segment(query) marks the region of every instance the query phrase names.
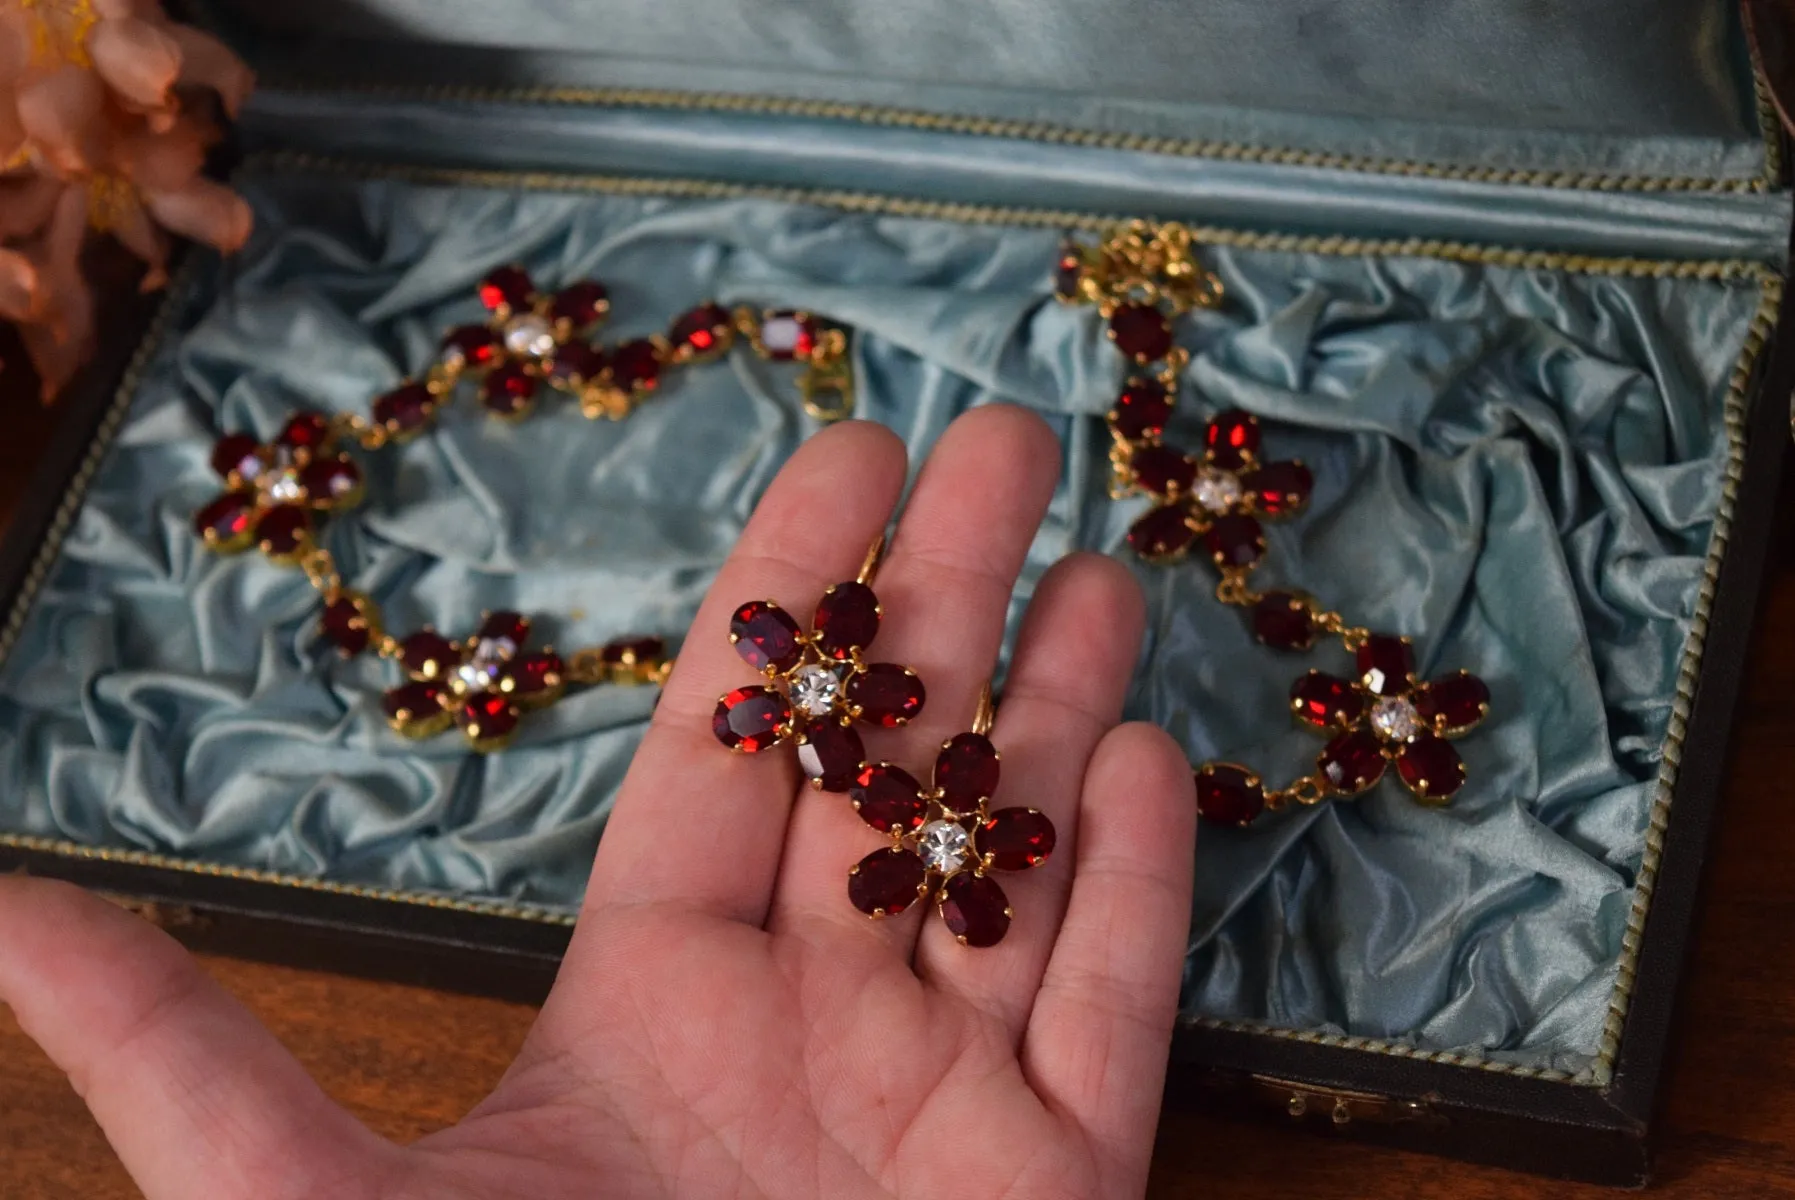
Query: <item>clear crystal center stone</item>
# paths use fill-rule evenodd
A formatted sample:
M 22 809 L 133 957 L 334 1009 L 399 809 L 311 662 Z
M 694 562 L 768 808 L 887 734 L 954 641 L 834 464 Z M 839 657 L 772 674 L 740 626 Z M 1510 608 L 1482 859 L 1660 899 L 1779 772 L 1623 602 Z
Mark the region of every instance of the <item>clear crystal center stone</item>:
M 543 358 L 554 350 L 555 342 L 551 326 L 545 318 L 533 313 L 525 313 L 514 318 L 506 324 L 505 345 L 510 354 L 536 359 Z
M 965 829 L 957 823 L 944 820 L 936 820 L 925 825 L 918 833 L 918 849 L 929 869 L 945 874 L 961 869 L 967 861 L 969 837 Z
M 834 671 L 820 665 L 809 665 L 799 669 L 790 679 L 790 698 L 793 705 L 813 717 L 825 716 L 833 710 L 841 691 L 841 680 Z
M 1199 474 L 1195 482 L 1192 493 L 1198 504 L 1211 513 L 1222 514 L 1229 512 L 1238 504 L 1242 496 L 1242 488 L 1237 478 L 1231 473 L 1205 467 Z
M 1387 740 L 1407 742 L 1421 730 L 1420 720 L 1411 702 L 1406 697 L 1383 697 L 1372 706 L 1370 721 L 1375 731 Z
M 304 498 L 304 490 L 299 480 L 298 472 L 291 468 L 285 468 L 273 477 L 267 485 L 267 492 L 270 499 L 277 503 L 294 503 Z
M 504 665 L 515 654 L 516 646 L 509 638 L 481 639 L 477 644 L 471 658 L 456 669 L 456 678 L 462 690 L 472 692 L 488 691 L 497 684 Z

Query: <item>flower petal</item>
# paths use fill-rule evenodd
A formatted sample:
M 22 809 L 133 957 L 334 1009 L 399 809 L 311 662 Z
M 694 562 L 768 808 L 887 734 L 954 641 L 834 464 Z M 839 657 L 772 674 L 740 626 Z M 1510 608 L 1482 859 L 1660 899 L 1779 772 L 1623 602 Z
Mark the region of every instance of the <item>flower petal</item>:
M 0 317 L 15 321 L 33 320 L 41 311 L 43 294 L 39 273 L 35 265 L 24 254 L 0 247 Z
M 101 20 L 95 24 L 89 36 L 87 47 L 95 72 L 112 88 L 127 108 L 143 111 L 168 110 L 172 104 L 171 92 L 182 69 L 182 48 L 171 36 L 147 21 L 132 16 Z
M 234 253 L 247 241 L 252 225 L 252 217 L 247 203 L 232 190 L 205 178 L 196 178 L 178 191 L 146 193 L 145 199 L 151 212 L 162 225 L 175 232 L 209 244 L 224 253 Z
M 181 58 L 180 84 L 208 88 L 217 94 L 227 114 L 234 119 L 255 85 L 254 73 L 220 40 L 196 28 L 177 24 L 166 30 L 179 47 Z
M 20 89 L 16 98 L 20 122 L 50 168 L 61 175 L 77 175 L 92 169 L 101 159 L 108 123 L 105 113 L 105 88 L 96 74 L 81 67 L 65 66 L 35 79 Z

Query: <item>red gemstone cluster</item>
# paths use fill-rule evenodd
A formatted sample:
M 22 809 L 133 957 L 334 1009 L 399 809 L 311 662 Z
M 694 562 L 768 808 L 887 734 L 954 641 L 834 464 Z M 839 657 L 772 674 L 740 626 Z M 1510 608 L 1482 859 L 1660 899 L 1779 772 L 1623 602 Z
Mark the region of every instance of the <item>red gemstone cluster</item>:
M 890 663 L 866 662 L 863 655 L 878 631 L 883 612 L 870 586 L 861 578 L 832 585 L 819 601 L 810 633 L 803 632 L 794 618 L 773 601 L 751 601 L 734 610 L 728 637 L 741 658 L 773 682 L 735 689 L 720 698 L 713 719 L 713 733 L 731 750 L 755 754 L 787 740 L 797 741 L 799 764 L 817 788 L 847 792 L 864 764 L 864 749 L 855 722 L 887 727 L 902 726 L 921 712 L 926 694 L 920 679 L 909 668 Z
M 208 547 L 222 553 L 234 553 L 257 543 L 265 554 L 279 561 L 294 561 L 312 546 L 315 516 L 352 507 L 363 498 L 363 477 L 358 465 L 338 448 L 336 431 L 326 416 L 309 410 L 293 414 L 273 442 L 264 444 L 247 434 L 230 434 L 215 443 L 210 463 L 228 489 L 196 512 L 193 527 Z
M 1057 834 L 1050 819 L 1036 809 L 1021 807 L 988 809 L 999 782 L 1000 755 L 983 733 L 965 732 L 945 741 L 935 763 L 932 787 L 924 789 L 913 776 L 888 762 L 862 765 L 849 792 L 856 811 L 868 825 L 891 838 L 891 844 L 865 857 L 848 871 L 848 896 L 855 907 L 872 918 L 895 916 L 934 893 L 943 922 L 961 944 L 973 947 L 995 946 L 1007 933 L 1013 914 L 1003 890 L 990 871 L 1022 871 L 1045 863 L 1054 848 Z

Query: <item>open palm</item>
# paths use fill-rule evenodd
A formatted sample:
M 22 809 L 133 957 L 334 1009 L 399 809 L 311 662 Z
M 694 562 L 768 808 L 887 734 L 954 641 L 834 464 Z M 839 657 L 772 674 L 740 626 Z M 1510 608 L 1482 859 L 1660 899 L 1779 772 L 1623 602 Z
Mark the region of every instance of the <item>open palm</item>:
M 723 636 L 731 609 L 745 598 L 778 597 L 801 615 L 829 584 L 850 577 L 897 504 L 907 472 L 901 443 L 879 427 L 850 422 L 812 438 L 775 480 L 702 608 L 613 812 L 563 972 L 520 1056 L 494 1094 L 458 1125 L 405 1148 L 378 1139 L 330 1101 L 266 1031 L 167 938 L 129 915 L 64 884 L 0 879 L 0 997 L 75 1083 L 145 1193 L 158 1197 L 778 1197 L 1108 1197 L 1140 1194 L 1146 1176 L 1187 930 L 1194 809 L 1188 766 L 1161 730 L 1116 723 L 1141 634 L 1142 602 L 1128 572 L 1101 556 L 1071 556 L 1043 579 L 1026 617 L 992 738 L 1004 754 L 999 803 L 1042 809 L 1059 826 L 1059 847 L 1043 868 L 1003 880 L 1016 916 L 1005 941 L 987 950 L 963 948 L 925 908 L 871 922 L 846 901 L 846 868 L 882 844 L 841 797 L 803 788 L 791 753 L 728 755 L 708 730 L 716 695 L 749 680 Z M 917 481 L 877 585 L 886 614 L 879 647 L 927 681 L 929 704 L 910 728 L 868 735 L 868 755 L 925 772 L 941 740 L 968 727 L 999 648 L 1009 596 L 1060 469 L 1060 448 L 1038 418 L 995 406 L 964 416 L 947 431 Z

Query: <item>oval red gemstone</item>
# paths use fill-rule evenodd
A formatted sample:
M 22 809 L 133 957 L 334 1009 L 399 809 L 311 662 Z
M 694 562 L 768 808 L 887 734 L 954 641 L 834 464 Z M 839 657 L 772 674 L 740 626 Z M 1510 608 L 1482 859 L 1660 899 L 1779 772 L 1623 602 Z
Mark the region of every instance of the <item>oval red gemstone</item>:
M 535 295 L 535 287 L 529 275 L 520 266 L 508 265 L 497 268 L 488 274 L 479 287 L 480 299 L 487 308 L 496 311 L 502 308 L 517 309 L 527 307 Z
M 1261 436 L 1257 420 L 1251 414 L 1241 410 L 1228 410 L 1216 416 L 1211 422 L 1206 432 L 1205 442 L 1207 454 L 1214 465 L 1231 470 L 1240 469 L 1250 464 L 1257 456 L 1261 443 Z
M 1315 639 L 1315 629 L 1310 609 L 1301 597 L 1289 592 L 1273 591 L 1262 595 L 1254 606 L 1252 619 L 1255 635 L 1260 642 L 1278 649 L 1297 651 L 1310 649 Z
M 1172 399 L 1165 386 L 1156 380 L 1135 378 L 1130 380 L 1119 396 L 1110 417 L 1112 425 L 1118 435 L 1131 441 L 1160 436 L 1170 418 L 1172 410 Z
M 791 710 L 784 697 L 763 685 L 734 689 L 720 699 L 713 717 L 713 733 L 726 746 L 749 753 L 762 751 L 778 743 L 791 719 Z
M 325 606 L 320 621 L 323 634 L 346 655 L 353 656 L 365 650 L 372 639 L 372 628 L 361 607 L 353 597 L 340 596 Z
M 530 628 L 530 621 L 518 612 L 506 610 L 487 613 L 475 636 L 481 640 L 507 640 L 515 646 L 520 645 L 527 639 Z
M 881 617 L 877 599 L 871 588 L 857 581 L 849 581 L 833 585 L 819 601 L 814 620 L 818 650 L 838 660 L 848 659 L 853 649 L 863 649 L 870 645 L 877 633 Z
M 1114 342 L 1123 353 L 1138 362 L 1148 362 L 1163 358 L 1171 350 L 1173 341 L 1171 326 L 1165 315 L 1154 305 L 1136 303 L 1119 306 L 1110 318 L 1109 331 Z
M 295 450 L 302 449 L 315 450 L 323 446 L 330 437 L 330 424 L 323 414 L 313 411 L 303 411 L 292 415 L 277 438 L 277 444 Z
M 727 347 L 732 327 L 730 313 L 720 305 L 707 303 L 686 312 L 675 321 L 669 332 L 669 340 L 692 355 L 701 356 L 715 353 Z
M 1265 799 L 1262 785 L 1252 773 L 1237 765 L 1226 763 L 1211 763 L 1196 773 L 1197 812 L 1204 818 L 1220 824 L 1247 825 L 1265 810 Z
M 471 324 L 453 328 L 444 338 L 439 347 L 438 362 L 453 371 L 469 368 L 483 368 L 493 361 L 499 349 L 498 337 L 492 329 L 485 325 Z
M 645 339 L 636 339 L 616 347 L 609 358 L 614 386 L 631 393 L 646 393 L 652 391 L 658 384 L 661 369 L 660 352 L 652 341 Z
M 666 645 L 663 638 L 649 636 L 617 639 L 607 643 L 601 649 L 601 661 L 608 666 L 618 666 L 625 667 L 659 662 L 665 657 Z
M 409 635 L 400 644 L 400 663 L 409 673 L 426 678 L 440 678 L 461 662 L 461 652 L 453 642 L 432 630 L 425 629 Z
M 1000 775 L 999 754 L 988 738 L 978 733 L 966 732 L 957 735 L 948 741 L 937 757 L 933 778 L 936 787 L 941 790 L 943 803 L 957 812 L 970 812 L 983 800 L 995 795 Z
M 846 694 L 849 701 L 860 708 L 860 719 L 888 728 L 900 726 L 920 713 L 927 697 L 921 679 L 898 664 L 874 663 L 855 673 L 847 683 Z
M 1373 634 L 1356 650 L 1356 665 L 1362 684 L 1372 693 L 1378 695 L 1401 695 L 1410 691 L 1414 665 L 1412 648 L 1406 639 L 1396 636 Z
M 786 671 L 797 665 L 801 658 L 800 630 L 795 620 L 778 605 L 770 601 L 752 601 L 738 608 L 732 616 L 730 624 L 731 639 L 740 657 L 756 670 Z
M 310 516 L 303 507 L 291 504 L 283 504 L 267 510 L 256 523 L 255 536 L 266 553 L 276 556 L 289 556 L 295 554 L 309 542 L 311 531 Z
M 803 740 L 798 748 L 799 763 L 807 777 L 817 782 L 822 790 L 833 792 L 847 792 L 854 786 L 865 756 L 861 738 L 854 730 L 833 719 L 823 719 L 807 723 L 802 732 Z
M 914 831 L 923 825 L 927 810 L 919 782 L 905 770 L 888 763 L 876 763 L 863 766 L 848 792 L 858 814 L 868 824 L 881 832 Z
M 217 474 L 227 478 L 234 474 L 245 480 L 253 479 L 260 471 L 263 464 L 260 455 L 260 444 L 253 436 L 242 433 L 225 435 L 215 444 L 211 458 L 211 465 Z
M 1319 770 L 1330 786 L 1345 794 L 1358 794 L 1374 784 L 1383 776 L 1386 765 L 1379 740 L 1370 732 L 1358 730 L 1342 733 L 1329 742 L 1317 760 Z
M 775 361 L 790 361 L 796 359 L 809 359 L 815 352 L 818 340 L 818 329 L 813 319 L 806 315 L 788 311 L 769 313 L 762 321 L 759 333 L 761 349 L 768 358 Z
M 508 736 L 519 725 L 520 710 L 502 694 L 493 692 L 478 693 L 465 700 L 458 715 L 468 734 L 477 741 L 483 742 Z
M 1216 518 L 1205 535 L 1206 548 L 1220 567 L 1248 567 L 1258 562 L 1265 552 L 1264 532 L 1257 519 L 1248 514 L 1226 514 Z
M 608 361 L 602 351 L 589 343 L 576 341 L 562 345 L 555 350 L 549 371 L 550 378 L 559 384 L 577 386 L 597 379 L 603 373 Z
M 1293 711 L 1298 718 L 1314 726 L 1325 728 L 1357 722 L 1364 710 L 1365 699 L 1345 680 L 1311 669 L 1292 686 L 1291 695 Z
M 579 332 L 592 324 L 608 310 L 608 294 L 606 288 L 597 281 L 587 280 L 570 285 L 556 294 L 550 305 L 548 314 L 551 321 L 567 321 L 573 331 Z
M 537 381 L 522 361 L 509 361 L 498 366 L 485 377 L 482 387 L 482 402 L 487 409 L 497 415 L 508 416 L 520 414 L 527 410 L 535 395 Z
M 990 856 L 990 865 L 998 869 L 1014 871 L 1035 867 L 1048 858 L 1056 844 L 1056 831 L 1050 819 L 1043 813 L 1025 807 L 1011 807 L 997 810 L 975 830 L 975 846 L 981 856 Z
M 506 677 L 510 682 L 509 690 L 514 694 L 532 696 L 554 689 L 564 683 L 565 673 L 564 663 L 560 656 L 550 651 L 520 656 L 512 660 L 506 667 Z
M 1247 475 L 1244 481 L 1246 488 L 1251 492 L 1260 511 L 1271 516 L 1284 516 L 1298 511 L 1307 501 L 1313 486 L 1313 476 L 1308 467 L 1296 460 L 1269 464 Z
M 903 912 L 919 898 L 926 873 L 921 858 L 912 851 L 895 848 L 885 848 L 866 856 L 851 871 L 848 878 L 848 893 L 850 901 L 858 910 L 869 915 L 896 915 Z
M 1197 476 L 1197 463 L 1188 456 L 1164 446 L 1150 445 L 1137 448 L 1129 459 L 1136 483 L 1159 497 L 1187 492 Z
M 1397 758 L 1399 776 L 1417 797 L 1427 802 L 1442 803 L 1450 799 L 1464 784 L 1466 777 L 1464 764 L 1456 750 L 1444 739 L 1429 733 L 1423 733 L 1411 742 L 1403 746 Z
M 1490 696 L 1488 687 L 1476 676 L 1462 671 L 1457 674 L 1433 681 L 1420 690 L 1416 698 L 1416 707 L 1423 719 L 1447 733 L 1461 732 L 1475 726 L 1487 715 Z
M 309 501 L 314 507 L 325 508 L 348 501 L 362 485 L 362 473 L 354 461 L 346 457 L 316 458 L 300 471 L 299 482 L 306 491 Z
M 386 427 L 394 435 L 402 436 L 416 432 L 427 426 L 438 400 L 424 384 L 415 382 L 404 385 L 377 398 L 372 405 L 372 414 L 375 422 Z
M 1074 243 L 1068 243 L 1062 248 L 1055 274 L 1055 292 L 1061 299 L 1069 301 L 1080 299 L 1081 294 L 1080 286 L 1083 274 L 1083 262 L 1079 249 Z
M 963 870 L 949 879 L 943 889 L 940 911 L 949 932 L 969 947 L 989 947 L 1002 941 L 1011 922 L 1006 895 L 994 879 Z
M 1127 542 L 1136 553 L 1147 560 L 1164 560 L 1173 558 L 1185 552 L 1196 536 L 1196 530 L 1189 524 L 1186 510 L 1178 505 L 1163 505 L 1149 511 L 1135 521 L 1127 535 Z
M 219 548 L 241 548 L 248 541 L 255 504 L 254 493 L 245 491 L 223 493 L 194 514 L 193 529 L 207 544 Z
M 443 713 L 442 701 L 448 691 L 439 684 L 426 681 L 414 681 L 388 691 L 383 697 L 382 708 L 388 719 L 403 726 L 423 723 L 440 718 Z

